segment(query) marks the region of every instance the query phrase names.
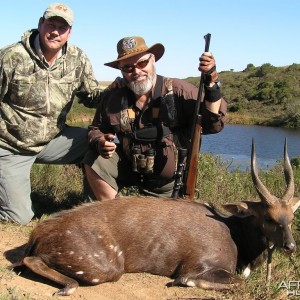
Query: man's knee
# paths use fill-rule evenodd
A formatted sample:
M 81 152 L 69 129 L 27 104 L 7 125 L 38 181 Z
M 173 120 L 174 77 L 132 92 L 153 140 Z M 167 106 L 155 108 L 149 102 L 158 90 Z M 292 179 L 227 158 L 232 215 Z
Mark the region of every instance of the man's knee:
M 87 178 L 90 186 L 96 199 L 101 201 L 104 200 L 110 200 L 115 198 L 117 193 L 117 190 L 107 182 L 103 179 L 88 165 L 84 165 Z
M 22 214 L 14 214 L 13 218 L 15 219 L 13 221 L 21 225 L 25 225 L 29 223 L 32 219 L 34 215 L 32 212 L 26 212 L 28 213 L 23 212 Z
M 10 221 L 21 225 L 25 225 L 29 223 L 33 217 L 34 215 L 34 213 L 30 210 L 17 211 L 12 209 L 8 209 L 0 207 L 0 220 L 3 221 Z
M 84 164 L 84 167 L 85 173 L 89 181 L 91 180 L 95 180 L 100 177 L 99 176 L 92 168 L 90 168 L 92 167 L 86 164 Z
M 30 196 L 30 185 L 27 179 L 22 180 L 17 177 L 15 179 L 11 178 L 2 178 L 0 181 L 0 219 L 6 221 L 12 221 L 22 225 L 28 224 L 34 215 L 32 208 L 32 204 Z

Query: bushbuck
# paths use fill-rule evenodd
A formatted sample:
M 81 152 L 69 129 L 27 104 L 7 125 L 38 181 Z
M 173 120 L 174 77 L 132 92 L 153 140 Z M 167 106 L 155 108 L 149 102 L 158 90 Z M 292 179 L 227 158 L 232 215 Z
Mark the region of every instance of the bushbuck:
M 283 197 L 279 199 L 272 195 L 263 184 L 259 178 L 254 144 L 252 144 L 251 172 L 254 184 L 260 198 L 260 202 L 248 201 L 232 204 L 225 204 L 224 208 L 229 211 L 230 215 L 220 214 L 211 206 L 190 201 L 156 198 L 129 197 L 105 202 L 97 202 L 86 204 L 68 211 L 64 211 L 40 223 L 32 232 L 23 259 L 11 267 L 22 267 L 26 266 L 34 272 L 63 286 L 56 294 L 61 295 L 71 295 L 81 282 L 94 285 L 117 280 L 125 273 L 144 272 L 166 276 L 174 279 L 168 286 L 186 286 L 207 289 L 228 289 L 242 280 L 240 276 L 236 275 L 237 270 L 250 266 L 255 267 L 264 260 L 269 241 L 276 247 L 292 252 L 296 251 L 296 245 L 291 232 L 291 227 L 294 216 L 293 212 L 298 208 L 300 201 L 294 199 L 294 179 L 285 144 L 284 159 L 284 168 L 287 188 Z

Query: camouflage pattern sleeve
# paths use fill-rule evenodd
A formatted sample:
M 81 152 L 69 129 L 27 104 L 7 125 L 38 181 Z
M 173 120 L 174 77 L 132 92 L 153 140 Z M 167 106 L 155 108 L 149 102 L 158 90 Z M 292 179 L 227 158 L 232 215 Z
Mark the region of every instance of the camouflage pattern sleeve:
M 101 86 L 100 84 L 96 79 L 93 71 L 92 66 L 88 58 L 83 54 L 82 57 L 82 61 L 83 65 L 81 77 L 81 85 L 76 94 L 79 103 L 81 103 L 87 107 L 92 108 L 97 108 L 99 101 L 100 103 L 101 92 L 106 88 L 105 86 Z
M 4 97 L 7 92 L 9 84 L 9 77 L 10 77 L 6 70 L 4 66 L 5 64 L 5 62 L 3 60 L 3 53 L 5 53 L 5 51 L 3 50 L 1 51 L 0 52 L 0 103 L 3 101 Z

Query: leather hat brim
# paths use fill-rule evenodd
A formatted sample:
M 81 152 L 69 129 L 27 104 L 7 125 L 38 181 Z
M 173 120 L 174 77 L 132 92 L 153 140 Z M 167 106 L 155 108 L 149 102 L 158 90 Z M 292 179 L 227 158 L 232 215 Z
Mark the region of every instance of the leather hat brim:
M 121 57 L 111 62 L 103 64 L 105 65 L 114 68 L 119 69 L 119 62 L 121 61 L 132 57 L 143 53 L 150 53 L 154 54 L 155 58 L 155 61 L 157 61 L 163 56 L 165 49 L 163 45 L 159 43 L 158 43 L 148 48 L 143 51 L 135 52 L 130 53 Z

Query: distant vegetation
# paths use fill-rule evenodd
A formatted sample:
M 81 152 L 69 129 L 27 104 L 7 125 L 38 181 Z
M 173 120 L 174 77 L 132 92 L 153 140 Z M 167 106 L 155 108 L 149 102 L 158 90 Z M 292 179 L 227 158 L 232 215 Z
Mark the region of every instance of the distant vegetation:
M 289 66 L 281 67 L 275 67 L 267 63 L 257 67 L 252 64 L 248 64 L 244 71 L 238 72 L 232 70 L 220 72 L 219 76 L 222 82 L 222 92 L 224 97 L 228 103 L 228 108 L 227 123 L 232 124 L 241 124 L 256 125 L 273 126 L 295 128 L 300 128 L 300 64 L 293 64 Z M 82 105 L 75 104 L 68 116 L 68 122 L 72 123 L 89 124 L 92 120 L 95 110 L 86 108 Z M 185 80 L 199 87 L 199 77 L 188 77 Z M 100 82 L 103 86 L 107 85 L 111 82 Z
M 254 64 L 248 64 L 245 70 L 241 72 L 227 71 L 220 72 L 219 76 L 222 82 L 222 89 L 223 95 L 228 102 L 228 115 L 227 122 L 233 124 L 247 124 L 273 126 L 296 128 L 300 128 L 300 64 L 294 64 L 284 67 L 275 67 L 267 63 L 255 68 Z M 189 76 L 186 80 L 198 86 L 199 84 L 199 78 Z

